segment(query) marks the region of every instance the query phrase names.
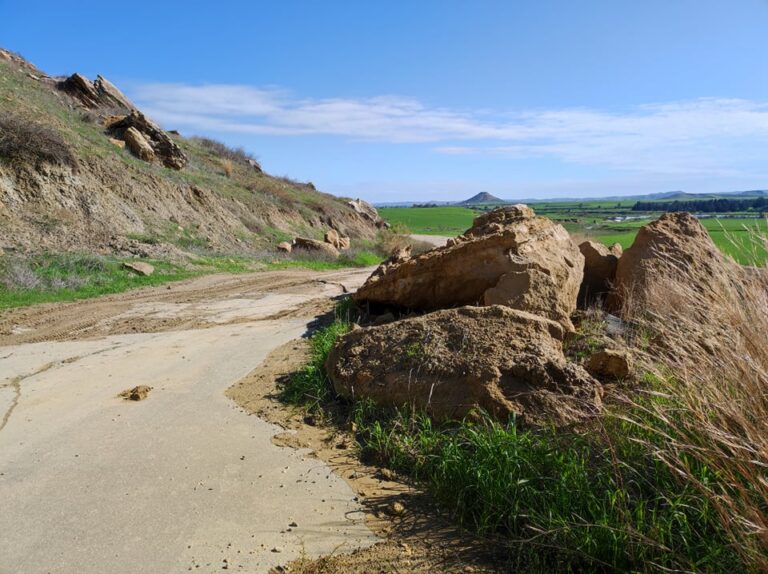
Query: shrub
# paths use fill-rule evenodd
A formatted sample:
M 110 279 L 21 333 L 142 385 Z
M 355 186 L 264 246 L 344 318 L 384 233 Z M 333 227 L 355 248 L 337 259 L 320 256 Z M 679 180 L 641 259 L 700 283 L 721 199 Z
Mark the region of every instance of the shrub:
M 58 131 L 49 127 L 9 113 L 0 113 L 0 156 L 13 162 L 17 161 L 26 162 L 39 162 L 67 166 L 76 169 L 77 163 L 76 158 Z
M 232 148 L 221 142 L 213 139 L 199 136 L 195 136 L 190 139 L 195 142 L 209 152 L 221 159 L 228 160 L 245 165 L 250 165 L 255 164 L 255 167 L 260 170 L 261 166 L 256 157 L 246 151 L 242 148 Z
M 233 173 L 234 166 L 232 160 L 226 159 L 222 159 L 221 164 L 224 174 L 227 178 L 231 178 Z

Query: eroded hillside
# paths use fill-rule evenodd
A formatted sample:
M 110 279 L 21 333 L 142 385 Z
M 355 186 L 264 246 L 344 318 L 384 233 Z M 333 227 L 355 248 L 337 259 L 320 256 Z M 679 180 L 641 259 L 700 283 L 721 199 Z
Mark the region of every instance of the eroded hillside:
M 130 120 L 122 120 L 134 107 L 110 82 L 100 78 L 94 83 L 84 77 L 52 78 L 11 52 L 0 50 L 0 160 L 0 248 L 7 251 L 28 252 L 84 249 L 125 253 L 138 245 L 160 255 L 175 248 L 249 252 L 264 250 L 297 236 L 321 239 L 330 228 L 354 239 L 372 239 L 377 233 L 376 223 L 345 200 L 317 191 L 311 183 L 300 183 L 264 173 L 258 163 L 241 150 L 232 150 L 209 140 L 183 137 L 175 132 L 162 132 L 169 140 L 163 144 L 183 154 L 183 161 L 166 161 L 156 141 L 151 141 L 157 154 L 146 152 L 145 161 L 130 151 Z M 105 97 L 89 98 L 89 86 Z M 51 153 L 45 153 L 48 145 L 55 145 Z

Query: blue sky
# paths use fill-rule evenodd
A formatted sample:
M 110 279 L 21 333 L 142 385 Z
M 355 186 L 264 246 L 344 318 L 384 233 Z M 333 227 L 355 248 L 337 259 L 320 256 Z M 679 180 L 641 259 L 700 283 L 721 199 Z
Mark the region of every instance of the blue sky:
M 255 153 L 269 172 L 312 182 L 325 191 L 379 201 L 462 199 L 482 190 L 507 198 L 621 195 L 682 189 L 692 193 L 768 187 L 768 0 L 670 0 L 380 1 L 142 2 L 126 3 L 0 0 L 0 45 L 19 52 L 50 74 L 102 74 L 122 88 L 142 109 L 168 128 L 215 137 Z

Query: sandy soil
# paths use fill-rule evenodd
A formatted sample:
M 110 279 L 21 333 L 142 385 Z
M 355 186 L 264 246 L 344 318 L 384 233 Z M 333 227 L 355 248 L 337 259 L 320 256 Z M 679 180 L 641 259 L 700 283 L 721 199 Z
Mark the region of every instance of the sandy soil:
M 376 545 L 349 553 L 341 548 L 319 559 L 303 557 L 272 572 L 360 574 L 386 572 L 497 572 L 499 567 L 493 560 L 491 549 L 441 519 L 427 496 L 390 471 L 366 465 L 360 461 L 352 433 L 336 427 L 323 425 L 295 410 L 286 409 L 277 399 L 278 386 L 307 362 L 309 347 L 307 340 L 293 340 L 271 352 L 258 368 L 227 391 L 228 395 L 247 411 L 283 428 L 285 432 L 275 435 L 272 440 L 275 444 L 297 448 L 322 461 L 350 485 L 365 511 L 366 525 L 383 540 Z M 393 514 L 392 507 L 397 502 L 406 510 L 401 514 Z

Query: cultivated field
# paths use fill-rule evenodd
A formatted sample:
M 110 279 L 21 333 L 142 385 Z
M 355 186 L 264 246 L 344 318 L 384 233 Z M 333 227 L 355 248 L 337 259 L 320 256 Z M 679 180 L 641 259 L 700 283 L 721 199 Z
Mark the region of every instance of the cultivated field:
M 663 212 L 639 212 L 630 210 L 635 201 L 546 202 L 531 204 L 536 213 L 560 222 L 578 239 L 585 238 L 595 239 L 607 245 L 617 242 L 626 248 L 631 245 L 639 228 L 659 217 Z M 719 248 L 743 264 L 760 264 L 768 260 L 768 252 L 762 239 L 768 232 L 768 221 L 753 213 L 731 212 L 703 218 L 702 222 Z M 484 205 L 475 208 L 459 207 L 435 207 L 383 208 L 378 211 L 390 224 L 406 226 L 412 233 L 434 235 L 458 235 L 471 226 L 472 219 L 480 213 L 494 207 Z

